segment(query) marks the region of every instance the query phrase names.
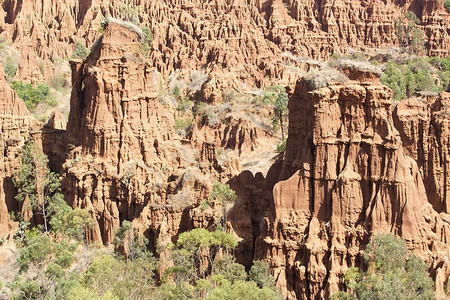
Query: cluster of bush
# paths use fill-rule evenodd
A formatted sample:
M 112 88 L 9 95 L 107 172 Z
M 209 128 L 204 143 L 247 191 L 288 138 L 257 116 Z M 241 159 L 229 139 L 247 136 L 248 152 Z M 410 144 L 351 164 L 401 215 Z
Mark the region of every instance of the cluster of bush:
M 33 112 L 35 111 L 38 104 L 42 102 L 46 103 L 52 107 L 57 106 L 57 102 L 54 98 L 50 97 L 50 88 L 47 84 L 39 83 L 35 86 L 29 83 L 25 83 L 21 81 L 15 81 L 10 85 L 16 92 L 21 99 L 23 99 L 28 109 Z
M 354 267 L 349 269 L 345 275 L 345 279 L 346 291 L 342 291 L 333 295 L 332 299 L 350 300 L 389 299 L 435 299 L 435 294 L 432 280 L 428 275 L 427 267 L 423 261 L 409 251 L 404 241 L 390 234 L 379 234 L 374 236 L 366 248 L 363 256 L 364 260 L 364 268 L 360 269 Z
M 433 58 L 413 58 L 400 61 L 389 60 L 384 71 L 380 78 L 380 81 L 392 89 L 394 93 L 394 100 L 398 101 L 411 96 L 415 93 L 424 91 L 433 92 L 439 92 L 443 90 L 449 90 L 450 68 L 450 58 Z

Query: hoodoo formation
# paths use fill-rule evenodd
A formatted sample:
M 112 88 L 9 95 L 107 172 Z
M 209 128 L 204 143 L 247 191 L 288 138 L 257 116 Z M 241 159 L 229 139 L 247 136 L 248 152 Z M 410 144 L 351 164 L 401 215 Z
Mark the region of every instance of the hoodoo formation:
M 396 129 L 394 119 L 402 119 L 406 108 L 400 104 L 392 111 L 391 93 L 386 87 L 378 84 L 352 82 L 334 83 L 319 89 L 311 89 L 311 81 L 303 80 L 298 82 L 289 103 L 289 133 L 284 161 L 279 167 L 278 181 L 273 188 L 273 199 L 266 223 L 266 236 L 262 239 L 260 247 L 265 249 L 261 255 L 266 258 L 276 257 L 272 264 L 276 275 L 290 299 L 327 298 L 339 290 L 348 267 L 361 264 L 361 251 L 371 235 L 380 232 L 392 232 L 404 239 L 410 248 L 427 261 L 433 262 L 431 270 L 440 280 L 448 278 L 450 267 L 448 259 L 450 228 L 444 204 L 446 197 L 441 197 L 434 210 L 426 195 L 444 194 L 448 186 L 438 176 L 433 183 L 426 181 L 416 160 L 407 154 L 411 150 L 403 145 L 402 136 L 415 130 L 411 128 L 403 128 L 402 134 Z M 449 99 L 449 94 L 445 92 L 437 96 L 415 101 L 421 104 L 423 115 L 435 115 L 437 124 L 441 123 L 438 116 L 445 113 L 445 101 Z M 448 127 L 442 131 L 435 126 L 429 142 L 439 144 Z M 436 165 L 428 168 L 440 170 L 442 163 L 435 161 Z M 430 189 L 438 183 L 439 190 Z M 428 107 L 439 107 L 434 112 Z M 444 157 L 444 164 L 449 164 Z M 426 149 L 431 148 L 427 143 Z
M 362 281 L 381 272 L 383 262 L 371 261 L 370 244 L 379 234 L 392 234 L 405 246 L 404 271 L 419 272 L 406 277 L 418 300 L 431 291 L 435 300 L 450 297 L 450 1 L 317 1 L 291 0 L 203 1 L 198 0 L 30 1 L 0 0 L 0 259 L 0 299 L 75 299 L 96 298 L 126 299 L 130 294 L 139 299 L 223 299 L 226 295 L 234 299 L 325 299 L 340 296 L 350 299 L 384 299 L 361 291 Z M 38 163 L 26 150 L 31 143 L 48 156 L 48 169 L 42 178 L 32 172 Z M 377 293 L 376 281 L 363 291 Z M 39 227 L 49 218 L 49 230 Z

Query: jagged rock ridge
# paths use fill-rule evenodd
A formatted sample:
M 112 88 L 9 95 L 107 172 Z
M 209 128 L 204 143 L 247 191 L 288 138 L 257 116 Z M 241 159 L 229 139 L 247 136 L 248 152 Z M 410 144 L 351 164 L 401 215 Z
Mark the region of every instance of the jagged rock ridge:
M 167 79 L 168 75 L 179 70 L 188 77 L 193 71 L 202 69 L 211 76 L 204 87 L 204 99 L 212 101 L 220 97 L 223 92 L 232 89 L 241 91 L 254 86 L 261 87 L 270 83 L 264 77 L 289 81 L 296 80 L 299 69 L 307 70 L 310 66 L 297 56 L 318 59 L 328 58 L 333 52 L 345 53 L 350 47 L 355 49 L 382 48 L 398 44 L 395 21 L 403 18 L 407 9 L 413 11 L 421 21 L 419 27 L 423 30 L 425 45 L 430 55 L 447 56 L 450 49 L 450 39 L 448 31 L 450 17 L 440 1 L 373 1 L 369 2 L 351 1 L 261 0 L 233 1 L 168 0 L 148 1 L 70 1 L 25 1 L 3 0 L 0 12 L 0 35 L 19 49 L 26 49 L 19 67 L 17 78 L 35 82 L 43 77 L 49 79 L 55 71 L 55 60 L 72 56 L 74 41 L 81 40 L 90 48 L 99 36 L 100 22 L 107 16 L 134 20 L 151 29 L 154 39 L 151 57 L 153 66 Z M 140 5 L 141 11 L 132 8 Z M 46 71 L 41 75 L 40 68 Z

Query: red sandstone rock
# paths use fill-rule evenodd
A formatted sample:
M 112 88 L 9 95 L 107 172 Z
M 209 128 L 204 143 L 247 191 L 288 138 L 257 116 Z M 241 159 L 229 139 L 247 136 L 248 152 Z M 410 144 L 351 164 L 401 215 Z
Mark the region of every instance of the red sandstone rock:
M 66 130 L 66 121 L 64 117 L 59 109 L 55 109 L 51 112 L 50 117 L 46 125 L 46 127 L 49 127 L 55 129 L 62 130 Z
M 232 90 L 243 91 L 250 86 L 263 87 L 270 83 L 265 77 L 293 82 L 298 78 L 298 68 L 305 69 L 304 63 L 297 59 L 290 59 L 282 53 L 317 59 L 327 59 L 333 52 L 344 53 L 351 47 L 355 49 L 382 48 L 398 44 L 395 25 L 395 20 L 404 18 L 405 10 L 412 10 L 421 20 L 419 27 L 423 30 L 425 45 L 430 55 L 448 56 L 450 49 L 450 39 L 448 31 L 450 19 L 441 1 L 433 0 L 424 2 L 380 1 L 365 2 L 345 0 L 316 2 L 304 0 L 258 0 L 241 2 L 186 0 L 133 1 L 142 8 L 139 18 L 141 25 L 150 28 L 154 37 L 151 63 L 165 79 L 177 70 L 186 78 L 194 71 L 202 69 L 211 76 L 197 96 L 211 102 L 221 99 L 223 93 Z M 83 41 L 89 49 L 98 37 L 101 20 L 108 15 L 118 18 L 126 18 L 119 8 L 124 1 L 84 1 L 63 0 L 59 1 L 1 0 L 0 17 L 1 36 L 18 48 L 32 46 L 32 51 L 21 59 L 24 70 L 20 72 L 20 78 L 40 80 L 34 64 L 38 56 L 47 76 L 53 74 L 51 59 L 71 57 L 75 41 Z
M 450 152 L 449 148 L 450 124 L 450 114 L 449 110 L 450 100 L 450 94 L 444 92 L 437 96 L 431 96 L 420 99 L 414 98 L 401 101 L 394 110 L 393 117 L 395 126 L 399 130 L 406 153 L 416 161 L 424 182 L 426 189 L 428 201 L 432 204 L 434 209 L 438 212 L 450 213 Z
M 36 139 L 40 140 L 39 123 L 30 113 L 27 109 L 24 103 L 9 86 L 4 77 L 3 70 L 3 66 L 0 69 L 0 162 L 0 237 L 4 237 L 10 234 L 15 225 L 9 218 L 8 212 L 13 211 L 20 211 L 21 207 L 14 198 L 15 194 L 15 189 L 12 182 L 11 177 L 14 170 L 19 167 L 21 162 L 20 157 L 24 144 L 31 139 Z
M 255 260 L 263 258 L 270 262 L 278 286 L 288 299 L 312 299 L 327 298 L 342 288 L 345 271 L 351 266 L 359 266 L 362 262 L 361 254 L 372 235 L 378 232 L 391 232 L 404 239 L 408 247 L 430 264 L 430 273 L 435 279 L 438 294 L 442 294 L 444 285 L 449 275 L 450 226 L 447 214 L 435 210 L 430 203 L 435 197 L 434 206 L 446 203 L 445 192 L 448 175 L 439 171 L 443 166 L 436 161 L 431 154 L 422 156 L 417 149 L 434 144 L 440 145 L 437 151 L 445 164 L 448 116 L 442 107 L 448 96 L 444 93 L 423 103 L 417 100 L 410 100 L 399 104 L 394 112 L 395 123 L 391 111 L 391 92 L 386 87 L 372 83 L 332 83 L 313 91 L 306 79 L 298 83 L 289 101 L 289 133 L 284 160 L 271 168 L 266 179 L 258 178 L 245 179 L 238 177 L 233 181 L 240 197 L 247 206 L 265 202 L 271 204 L 268 212 L 247 212 L 262 231 L 253 235 Z M 428 129 L 430 116 L 435 116 L 437 126 L 433 126 L 435 132 L 426 140 L 419 135 Z M 402 125 L 399 132 L 393 124 Z M 435 184 L 441 189 L 429 189 Z M 260 200 L 263 194 L 267 200 Z
M 200 202 L 207 197 L 209 186 L 217 180 L 224 180 L 241 171 L 239 167 L 218 165 L 214 145 L 204 145 L 201 153 L 189 144 L 182 144 L 175 133 L 173 115 L 156 100 L 155 70 L 139 53 L 140 30 L 129 24 L 110 20 L 97 44 L 86 61 L 72 61 L 73 83 L 71 109 L 66 137 L 67 143 L 73 144 L 69 159 L 63 165 L 64 184 L 66 199 L 71 205 L 86 208 L 91 212 L 96 222 L 90 239 L 111 243 L 122 220 L 133 220 L 133 224 L 150 238 L 151 247 L 160 242 L 194 226 L 189 217 L 189 211 L 199 206 Z

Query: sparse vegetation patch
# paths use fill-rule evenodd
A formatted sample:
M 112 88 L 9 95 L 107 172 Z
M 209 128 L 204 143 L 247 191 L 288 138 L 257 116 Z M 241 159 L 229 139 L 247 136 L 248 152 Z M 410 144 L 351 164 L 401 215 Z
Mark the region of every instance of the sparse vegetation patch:
M 439 92 L 448 89 L 450 74 L 448 57 L 444 59 L 436 58 L 427 59 L 423 58 L 414 58 L 396 62 L 392 60 L 387 63 L 384 71 L 380 78 L 380 81 L 392 89 L 394 93 L 394 100 L 398 101 L 411 96 L 417 92 Z
M 75 44 L 75 48 L 71 58 L 74 59 L 84 59 L 89 55 L 89 51 L 83 43 L 79 41 L 78 40 Z
M 37 105 L 42 102 L 45 102 L 51 106 L 56 106 L 57 104 L 53 99 L 49 97 L 50 93 L 50 87 L 46 84 L 42 83 L 38 83 L 35 87 L 29 83 L 25 83 L 21 81 L 15 81 L 10 85 L 16 92 L 21 99 L 23 99 L 27 107 L 31 112 L 35 111 Z
M 344 82 L 348 81 L 348 78 L 343 74 L 336 70 L 332 69 L 327 69 L 316 72 L 313 72 L 309 74 L 308 74 L 303 78 L 308 84 L 310 88 L 310 89 L 314 90 L 322 88 L 327 86 L 329 82 Z

